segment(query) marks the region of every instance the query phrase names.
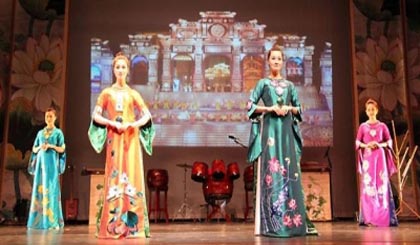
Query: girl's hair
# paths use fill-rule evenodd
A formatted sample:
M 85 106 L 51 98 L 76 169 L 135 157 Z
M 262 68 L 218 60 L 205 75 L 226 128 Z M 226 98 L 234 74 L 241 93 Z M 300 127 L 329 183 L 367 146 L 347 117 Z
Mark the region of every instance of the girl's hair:
M 284 56 L 282 48 L 278 45 L 276 45 L 272 47 L 268 52 L 267 56 L 267 60 L 269 60 L 271 55 L 271 52 L 274 51 L 280 51 L 282 55 L 283 60 L 284 60 Z
M 376 101 L 370 98 L 366 101 L 365 106 L 366 109 L 368 105 L 371 104 L 377 109 L 379 109 L 378 104 Z
M 46 111 L 45 113 L 52 112 L 57 118 L 57 113 L 55 109 L 51 107 L 49 107 Z
M 117 60 L 123 60 L 125 61 L 127 65 L 127 69 L 129 69 L 130 63 L 129 59 L 121 52 L 118 52 L 115 56 L 112 62 L 112 67 L 114 67 Z

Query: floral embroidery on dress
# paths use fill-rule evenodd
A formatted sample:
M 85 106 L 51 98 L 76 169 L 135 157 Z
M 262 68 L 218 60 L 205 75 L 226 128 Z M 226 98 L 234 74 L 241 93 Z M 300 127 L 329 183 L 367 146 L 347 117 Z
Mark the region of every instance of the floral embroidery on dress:
M 275 87 L 276 94 L 279 96 L 281 96 L 283 93 L 285 89 L 288 86 L 286 82 L 285 82 L 281 79 L 282 80 L 272 79 L 271 78 L 270 83 L 273 87 Z
M 120 177 L 120 182 L 121 184 L 125 184 L 128 183 L 129 179 L 128 181 L 128 177 L 126 173 L 125 172 L 121 174 Z
M 126 184 L 128 185 L 125 188 L 125 194 L 129 196 L 130 197 L 135 198 L 136 192 L 136 188 L 130 184 Z
M 298 204 L 294 198 L 289 198 L 288 183 L 291 181 L 298 181 L 298 173 L 293 174 L 294 178 L 288 177 L 288 169 L 290 165 L 290 159 L 286 157 L 284 160 L 284 164 L 280 164 L 280 161 L 276 157 L 272 157 L 268 162 L 267 168 L 265 172 L 265 183 L 269 191 L 268 190 L 267 196 L 272 196 L 273 189 L 270 189 L 277 184 L 273 182 L 275 179 L 279 182 L 283 183 L 279 192 L 277 199 L 269 205 L 271 208 L 270 220 L 274 227 L 278 230 L 283 226 L 289 227 L 290 228 L 294 226 L 298 227 L 302 225 L 302 216 L 298 212 Z M 268 142 L 272 142 L 271 138 L 269 138 Z M 276 174 L 276 178 L 272 177 Z M 286 210 L 284 207 L 287 206 Z
M 109 188 L 108 194 L 106 198 L 106 200 L 111 201 L 121 197 L 122 191 L 118 186 L 114 185 Z
M 363 171 L 366 171 L 364 172 L 368 171 L 369 167 L 369 162 L 367 160 L 363 160 L 362 163 L 362 167 Z
M 248 111 L 252 108 L 253 102 L 252 101 L 248 101 L 246 107 Z
M 377 132 L 376 131 L 375 129 L 371 129 L 369 132 L 369 134 L 373 137 L 375 137 Z
M 275 173 L 279 171 L 280 165 L 279 161 L 274 157 L 268 162 L 269 164 L 269 168 L 270 172 Z
M 125 235 L 134 234 L 138 232 L 138 228 L 137 224 L 139 219 L 136 213 L 129 210 L 121 214 L 121 208 L 115 207 L 109 211 L 112 217 L 109 221 L 107 226 L 107 230 L 110 234 L 115 235 Z M 131 206 L 136 206 L 136 199 L 144 197 L 144 195 L 142 192 L 138 192 L 135 186 L 131 184 L 127 175 L 125 172 L 119 174 L 118 170 L 113 170 L 112 175 L 111 181 L 115 180 L 119 180 L 119 183 L 110 187 L 106 198 L 108 202 L 114 202 L 116 199 L 121 198 L 125 195 L 129 197 L 129 202 Z

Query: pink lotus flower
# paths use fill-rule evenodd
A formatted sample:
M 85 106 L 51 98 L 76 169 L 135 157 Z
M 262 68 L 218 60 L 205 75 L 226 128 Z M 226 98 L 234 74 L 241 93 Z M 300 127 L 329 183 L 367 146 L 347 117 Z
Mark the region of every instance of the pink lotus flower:
M 272 173 L 278 172 L 280 167 L 280 165 L 278 159 L 277 160 L 274 156 L 268 163 L 269 163 L 269 168 Z
M 293 223 L 291 217 L 289 215 L 285 215 L 283 218 L 283 223 L 285 226 L 292 227 L 293 225 Z
M 302 225 L 302 218 L 300 214 L 298 214 L 294 216 L 293 221 L 293 222 L 295 225 L 295 226 L 299 227 L 298 226 Z
M 125 223 L 121 223 L 119 226 L 115 227 L 114 232 L 117 234 L 119 234 L 125 237 L 129 235 L 130 231 L 129 227 L 127 227 Z
M 266 175 L 265 180 L 266 183 L 269 187 L 271 185 L 272 181 L 273 180 L 271 175 Z

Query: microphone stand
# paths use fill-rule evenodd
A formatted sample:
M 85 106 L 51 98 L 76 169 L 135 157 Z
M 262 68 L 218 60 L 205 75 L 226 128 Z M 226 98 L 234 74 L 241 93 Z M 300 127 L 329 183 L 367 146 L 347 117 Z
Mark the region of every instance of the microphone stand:
M 326 151 L 323 157 L 326 158 L 327 158 L 328 164 L 328 166 L 331 172 L 332 166 L 330 156 L 329 151 L 330 153 L 330 146 L 328 146 Z
M 243 148 L 247 148 L 249 147 L 245 145 L 241 142 L 240 141 L 238 138 L 230 135 L 230 136 L 227 137 L 231 139 L 235 142 L 235 143 L 243 147 Z

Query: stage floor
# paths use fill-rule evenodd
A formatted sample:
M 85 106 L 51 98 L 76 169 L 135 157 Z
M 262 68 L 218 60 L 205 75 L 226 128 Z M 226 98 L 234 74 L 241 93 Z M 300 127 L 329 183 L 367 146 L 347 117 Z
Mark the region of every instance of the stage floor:
M 0 244 L 81 244 L 138 244 L 236 244 L 240 245 L 247 244 L 299 244 L 303 243 L 318 244 L 420 244 L 420 222 L 416 221 L 406 222 L 401 222 L 399 227 L 387 227 L 383 228 L 371 227 L 360 227 L 354 222 L 316 222 L 315 224 L 320 234 L 319 236 L 314 236 L 287 238 L 272 238 L 253 235 L 253 223 L 235 222 L 227 223 L 223 222 L 199 223 L 171 223 L 167 224 L 163 223 L 151 223 L 151 231 L 152 237 L 147 239 L 115 240 L 99 240 L 95 238 L 95 226 L 91 225 L 66 225 L 63 231 L 48 231 L 28 230 L 23 226 L 0 226 Z

